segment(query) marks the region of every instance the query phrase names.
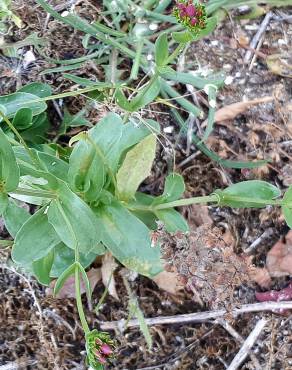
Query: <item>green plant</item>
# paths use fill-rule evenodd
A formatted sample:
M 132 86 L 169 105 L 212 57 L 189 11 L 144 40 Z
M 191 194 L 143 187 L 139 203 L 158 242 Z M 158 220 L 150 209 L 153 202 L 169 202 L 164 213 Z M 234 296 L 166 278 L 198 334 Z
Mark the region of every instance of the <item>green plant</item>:
M 52 278 L 57 278 L 55 293 L 59 291 L 66 280 L 71 275 L 75 275 L 77 305 L 83 329 L 87 336 L 91 333 L 83 311 L 80 292 L 80 278 L 85 282 L 89 299 L 91 295 L 90 285 L 85 270 L 96 257 L 103 254 L 108 250 L 125 266 L 143 275 L 153 277 L 163 269 L 158 245 L 151 246 L 150 230 L 156 229 L 158 220 L 162 221 L 169 232 L 188 231 L 188 225 L 181 215 L 173 208 L 187 205 L 201 203 L 238 208 L 247 207 L 259 208 L 268 205 L 281 206 L 288 225 L 292 227 L 292 187 L 288 190 L 283 199 L 279 199 L 280 191 L 274 186 L 262 181 L 247 181 L 233 185 L 224 190 L 217 190 L 209 196 L 181 199 L 185 188 L 183 178 L 177 174 L 171 174 L 166 178 L 164 191 L 162 195 L 155 197 L 138 192 L 138 186 L 148 176 L 155 156 L 156 138 L 159 128 L 155 121 L 148 120 L 138 126 L 130 122 L 124 123 L 118 115 L 110 113 L 95 126 L 72 139 L 71 144 L 75 143 L 74 148 L 67 162 L 51 154 L 29 148 L 22 144 L 10 143 L 8 137 L 0 130 L 1 191 L 0 204 L 0 212 L 3 216 L 8 231 L 14 239 L 12 250 L 12 258 L 16 264 L 32 274 L 43 284 L 49 284 Z M 18 206 L 16 198 L 39 206 L 39 210 L 32 215 Z M 4 120 L 10 128 L 11 122 L 3 115 Z
M 156 143 L 160 130 L 158 123 L 152 120 L 142 118 L 137 112 L 157 100 L 160 94 L 163 98 L 159 102 L 167 102 L 169 98 L 174 98 L 179 106 L 196 116 L 203 114 L 200 109 L 180 95 L 168 82 L 190 83 L 206 91 L 210 104 L 207 128 L 202 138 L 194 136 L 193 141 L 203 152 L 226 166 L 239 168 L 256 167 L 267 161 L 245 162 L 223 161 L 206 147 L 204 143 L 213 129 L 217 89 L 224 83 L 223 74 L 204 77 L 176 71 L 173 67 L 177 57 L 189 42 L 195 41 L 209 33 L 215 28 L 218 20 L 214 17 L 206 18 L 206 23 L 200 29 L 189 27 L 184 31 L 178 24 L 170 41 L 169 32 L 159 32 L 155 44 L 146 43 L 155 55 L 155 64 L 149 64 L 142 51 L 145 40 L 144 31 L 134 32 L 136 25 L 126 35 L 120 31 L 120 23 L 128 19 L 132 21 L 143 17 L 176 22 L 175 17 L 163 16 L 162 12 L 171 1 L 158 2 L 149 0 L 142 10 L 140 2 L 135 2 L 136 6 L 134 14 L 128 11 L 128 2 L 121 3 L 121 7 L 113 11 L 108 8 L 117 29 L 112 29 L 99 23 L 90 24 L 72 14 L 62 16 L 56 12 L 43 0 L 36 0 L 54 17 L 102 41 L 103 46 L 92 54 L 104 58 L 108 44 L 133 60 L 130 79 L 121 82 L 116 74 L 114 79 L 103 82 L 93 81 L 69 74 L 64 76 L 85 87 L 76 91 L 53 95 L 49 86 L 38 83 L 31 84 L 12 94 L 0 97 L 0 213 L 3 217 L 7 229 L 14 240 L 12 248 L 12 259 L 19 266 L 37 278 L 40 283 L 48 285 L 52 279 L 57 279 L 54 290 L 56 295 L 70 276 L 75 276 L 76 301 L 81 323 L 85 334 L 88 361 L 92 368 L 101 370 L 104 363 L 112 358 L 115 344 L 108 335 L 89 328 L 82 305 L 80 283 L 84 282 L 89 300 L 92 293 L 85 269 L 100 255 L 110 251 L 121 264 L 145 276 L 152 277 L 163 270 L 159 245 L 152 245 L 151 231 L 156 229 L 158 220 L 162 222 L 168 232 L 188 231 L 188 224 L 175 208 L 200 203 L 238 208 L 247 207 L 260 208 L 268 205 L 281 206 L 288 225 L 292 228 L 292 188 L 280 199 L 281 194 L 278 188 L 263 181 L 247 181 L 233 185 L 224 190 L 216 190 L 208 196 L 183 199 L 185 187 L 183 177 L 176 173 L 171 173 L 166 177 L 163 195 L 156 197 L 140 192 L 138 187 L 149 176 L 155 157 Z M 94 126 L 78 116 L 77 124 L 91 126 L 89 130 L 80 133 L 70 140 L 70 148 L 60 148 L 56 143 L 46 143 L 45 134 L 49 125 L 46 113 L 46 101 L 78 95 L 82 93 L 99 102 L 112 97 L 123 111 L 121 115 L 110 113 Z M 141 71 L 151 77 L 146 84 L 139 88 L 131 85 Z M 33 215 L 19 206 L 17 199 L 39 207 Z M 175 107 L 171 105 L 171 111 L 183 131 L 186 127 L 185 122 Z M 68 115 L 59 134 L 65 133 L 68 126 L 76 124 L 76 118 Z M 128 45 L 138 38 L 140 42 L 135 52 Z M 211 1 L 209 5 L 217 9 L 225 2 Z M 132 311 L 137 311 L 136 300 L 132 297 Z M 0 245 L 11 245 L 11 241 L 0 240 Z M 171 54 L 170 49 L 173 44 L 178 44 Z M 81 63 L 90 57 L 81 57 Z

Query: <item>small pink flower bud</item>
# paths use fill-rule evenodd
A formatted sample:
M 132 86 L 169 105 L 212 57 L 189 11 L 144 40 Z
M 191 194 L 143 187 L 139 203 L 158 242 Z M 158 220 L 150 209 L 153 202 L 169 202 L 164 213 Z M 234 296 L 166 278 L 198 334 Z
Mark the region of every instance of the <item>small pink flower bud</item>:
M 181 3 L 178 3 L 177 6 L 179 10 L 185 10 L 186 8 L 185 4 Z
M 95 355 L 97 360 L 102 364 L 106 364 L 107 362 L 106 358 L 101 355 L 99 351 L 95 351 Z
M 196 11 L 196 9 L 194 5 L 188 5 L 186 8 L 186 10 L 187 16 L 192 17 L 195 15 Z
M 198 22 L 197 18 L 192 18 L 190 22 L 191 24 L 191 26 L 195 26 Z
M 186 16 L 187 16 L 187 14 L 186 10 L 181 10 L 180 13 L 180 17 L 183 18 Z
M 100 352 L 101 351 L 103 355 L 108 356 L 112 354 L 113 352 L 110 346 L 106 344 L 102 344 L 100 348 Z

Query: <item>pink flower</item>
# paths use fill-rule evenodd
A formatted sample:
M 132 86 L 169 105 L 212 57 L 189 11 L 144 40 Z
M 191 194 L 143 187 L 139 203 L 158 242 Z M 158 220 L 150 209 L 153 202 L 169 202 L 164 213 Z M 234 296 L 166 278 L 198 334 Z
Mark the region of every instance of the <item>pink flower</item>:
M 192 5 L 188 5 L 186 8 L 186 10 L 187 16 L 192 17 L 196 14 L 196 10 L 195 6 L 191 4 Z

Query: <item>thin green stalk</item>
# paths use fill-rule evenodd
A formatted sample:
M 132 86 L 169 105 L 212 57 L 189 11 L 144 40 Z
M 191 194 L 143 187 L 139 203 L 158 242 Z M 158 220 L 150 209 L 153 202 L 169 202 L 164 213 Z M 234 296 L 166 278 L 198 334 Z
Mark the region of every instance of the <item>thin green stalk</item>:
M 167 65 L 172 63 L 178 56 L 181 52 L 185 46 L 187 44 L 183 43 L 180 43 L 173 52 L 168 58 L 165 63 Z
M 89 92 L 101 89 L 111 89 L 116 87 L 120 87 L 120 85 L 114 86 L 116 85 L 104 83 L 97 83 L 97 85 L 88 87 L 74 91 L 70 91 L 62 93 L 41 98 L 29 101 L 29 103 L 40 102 L 44 102 L 52 100 L 65 98 L 68 97 L 72 97 L 80 95 Z
M 82 300 L 81 298 L 80 277 L 79 269 L 78 264 L 80 259 L 79 256 L 78 241 L 76 235 L 72 226 L 59 201 L 58 199 L 57 202 L 57 207 L 73 237 L 74 241 L 75 259 L 75 288 L 76 302 L 79 316 L 81 324 L 85 334 L 86 334 L 90 331 L 83 308 Z
M 141 57 L 144 44 L 144 42 L 143 38 L 139 38 L 138 41 L 136 52 L 136 54 L 133 65 L 131 71 L 130 78 L 131 80 L 135 80 L 137 79 L 140 66 Z
M 171 208 L 183 206 L 186 206 L 194 204 L 199 204 L 214 203 L 218 203 L 219 198 L 216 194 L 212 194 L 214 195 L 197 197 L 182 199 L 175 201 L 167 203 L 156 205 L 152 208 L 155 210 L 158 210 Z
M 77 308 L 81 324 L 85 334 L 89 333 L 90 331 L 90 329 L 87 322 L 84 311 L 81 296 L 80 281 L 80 277 L 79 268 L 76 264 L 75 269 L 75 291 Z M 75 256 L 75 262 L 80 258 L 76 256 Z

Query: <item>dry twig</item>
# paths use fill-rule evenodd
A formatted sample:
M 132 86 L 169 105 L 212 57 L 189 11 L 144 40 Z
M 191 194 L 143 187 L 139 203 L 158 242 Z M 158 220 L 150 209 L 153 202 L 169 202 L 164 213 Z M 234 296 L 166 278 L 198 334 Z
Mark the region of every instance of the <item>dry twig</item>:
M 241 314 L 246 313 L 258 312 L 282 310 L 292 310 L 292 301 L 287 301 L 285 302 L 264 302 L 252 304 L 247 304 L 229 311 L 224 309 L 202 312 L 172 316 L 163 316 L 152 318 L 145 319 L 146 324 L 150 326 L 153 325 L 179 324 L 181 325 L 189 323 L 200 323 L 208 321 L 212 319 L 216 319 L 223 316 L 227 314 L 235 317 Z M 120 329 L 124 330 L 125 320 L 118 320 L 120 321 L 100 322 L 100 326 L 101 330 L 113 330 Z M 138 320 L 130 320 L 127 324 L 127 328 L 136 327 L 140 326 Z
M 262 319 L 257 322 L 257 323 L 255 327 L 245 341 L 240 350 L 234 358 L 227 370 L 237 370 L 246 358 L 248 356 L 249 352 L 253 346 L 260 334 L 264 328 L 268 321 L 266 319 Z
M 258 30 L 254 36 L 251 42 L 250 47 L 252 49 L 256 49 L 257 45 L 265 32 L 268 26 L 270 21 L 273 17 L 274 16 L 272 12 L 268 12 L 265 17 Z M 250 61 L 252 57 L 253 52 L 250 50 L 249 49 L 246 53 L 244 60 L 244 63 L 248 64 Z

